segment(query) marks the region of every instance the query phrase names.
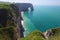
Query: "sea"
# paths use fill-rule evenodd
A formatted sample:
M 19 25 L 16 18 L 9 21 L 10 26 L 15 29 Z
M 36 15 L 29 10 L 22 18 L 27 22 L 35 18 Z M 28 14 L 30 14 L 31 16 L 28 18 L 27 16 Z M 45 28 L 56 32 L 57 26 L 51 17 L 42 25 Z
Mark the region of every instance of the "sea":
M 30 11 L 26 12 L 28 11 L 24 12 L 24 21 L 25 25 L 24 23 L 25 27 L 24 26 L 25 31 L 24 34 L 26 35 L 36 30 L 40 30 L 41 32 L 45 32 L 45 31 L 53 28 L 57 28 L 60 27 L 60 6 L 45 6 L 35 5 L 37 6 L 32 6 L 34 7 L 34 11 L 32 12 Z

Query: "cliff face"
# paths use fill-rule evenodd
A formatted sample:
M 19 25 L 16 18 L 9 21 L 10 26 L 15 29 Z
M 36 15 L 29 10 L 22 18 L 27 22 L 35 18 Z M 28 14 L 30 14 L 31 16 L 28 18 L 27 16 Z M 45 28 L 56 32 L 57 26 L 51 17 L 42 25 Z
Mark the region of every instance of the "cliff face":
M 20 12 L 24 11 L 22 12 L 29 11 L 28 7 L 29 8 L 30 8 L 32 13 L 33 9 L 33 5 L 30 3 L 16 3 L 15 5 L 17 6 L 19 14 L 18 12 L 19 16 L 18 20 L 20 20 L 18 22 L 20 29 L 20 37 L 24 37 L 24 33 L 23 35 L 24 30 L 23 25 L 21 23 L 22 20 L 24 20 L 21 14 L 23 14 Z M 21 19 L 19 19 L 19 18 L 20 18 Z
M 18 28 L 17 23 L 16 19 L 17 21 L 17 16 L 18 16 L 15 11 L 16 10 L 13 10 L 10 6 L 10 4 L 0 4 L 0 40 L 17 40 L 18 38 L 18 36 L 16 32 L 18 32 L 19 35 L 18 29 L 17 31 Z M 16 36 L 17 36 L 17 37 L 16 38 Z
M 34 10 L 33 5 L 30 3 L 16 3 L 15 6 L 16 4 L 19 9 L 19 11 L 28 11 L 28 8 L 30 8 L 32 12 Z
M 29 10 L 28 9 L 28 8 L 32 9 L 30 10 L 33 11 L 33 5 L 29 3 L 17 3 L 9 5 L 15 10 L 16 10 L 17 13 L 19 17 L 18 17 L 17 21 L 20 31 L 20 37 L 24 37 L 24 33 L 23 35 L 24 29 L 22 25 L 21 22 L 23 19 L 21 15 L 21 12 L 24 11 L 24 12 Z
M 48 40 L 60 40 L 60 26 L 59 28 L 51 29 L 53 31 L 51 32 L 55 34 L 49 36 Z
M 24 31 L 24 29 L 21 23 L 22 18 L 23 19 L 20 14 L 21 14 L 19 11 L 19 7 L 18 9 L 17 5 L 13 4 L 9 5 L 15 10 L 18 16 L 17 20 L 17 24 L 19 29 L 18 28 L 19 33 L 18 31 L 20 37 L 24 37 L 23 31 L 24 33 L 23 29 Z
M 53 29 L 47 30 L 47 33 L 49 34 L 46 35 L 45 35 L 39 31 L 37 30 L 32 32 L 27 36 L 25 38 L 19 39 L 22 40 L 60 40 L 60 28 L 55 28 Z M 46 38 L 47 35 L 50 35 L 49 36 Z M 45 33 L 46 33 L 46 32 L 45 31 Z M 53 34 L 52 35 L 52 33 L 53 33 Z
M 6 26 L 7 18 L 7 13 L 8 13 L 6 9 L 0 9 L 0 25 L 5 27 Z

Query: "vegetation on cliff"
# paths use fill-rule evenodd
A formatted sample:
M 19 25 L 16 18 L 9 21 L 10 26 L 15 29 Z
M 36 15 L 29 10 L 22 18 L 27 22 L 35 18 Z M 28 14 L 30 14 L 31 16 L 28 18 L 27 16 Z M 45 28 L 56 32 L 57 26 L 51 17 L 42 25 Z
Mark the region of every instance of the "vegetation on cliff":
M 37 31 L 32 32 L 27 36 L 25 38 L 19 39 L 22 40 L 45 40 L 45 37 L 44 36 L 40 31 L 36 30 Z
M 10 6 L 10 4 L 0 4 L 0 10 L 3 9 L 1 10 L 6 10 L 8 12 L 6 13 L 4 14 L 9 14 L 7 15 L 7 19 L 5 25 L 7 26 L 3 26 L 1 23 L 0 21 L 0 40 L 15 40 L 13 38 L 15 31 L 15 29 L 14 29 L 16 25 L 15 26 L 16 22 L 11 18 L 17 17 L 16 13 L 15 12 Z M 3 11 L 2 13 L 1 11 L 0 16 L 0 20 L 1 18 L 3 22 L 3 16 L 1 16 L 2 15 L 4 15 Z M 6 16 L 4 16 L 4 17 L 5 17 Z M 14 22 L 15 22 L 15 23 L 14 24 Z
M 20 40 L 56 40 L 60 40 L 60 28 L 54 28 L 56 29 L 51 29 L 54 33 L 54 35 L 49 36 L 48 39 L 45 38 L 44 34 L 39 31 L 38 30 L 31 33 L 27 36 L 24 38 L 20 38 Z
M 14 10 L 10 7 L 10 4 L 0 4 L 0 9 L 6 9 L 8 11 L 8 18 L 7 19 L 6 27 L 3 26 L 3 25 L 0 24 L 0 40 L 14 40 L 14 37 L 13 37 L 15 33 L 15 28 L 16 28 L 16 25 L 15 24 L 17 24 L 16 22 L 14 22 L 14 20 L 11 20 L 11 18 L 17 17 L 17 15 Z M 29 35 L 24 38 L 20 38 L 20 40 L 46 40 L 46 38 L 44 37 L 44 34 L 37 30 L 36 31 L 30 33 Z M 54 35 L 51 36 L 49 36 L 48 40 L 60 40 L 60 28 L 52 29 L 52 31 L 54 31 Z M 0 14 L 1 14 L 1 13 Z M 1 16 L 1 15 L 0 15 Z M 15 20 L 16 21 L 16 20 Z
M 52 36 L 50 36 L 48 40 L 60 40 L 60 28 L 54 28 L 56 29 L 51 29 L 53 30 L 55 34 Z

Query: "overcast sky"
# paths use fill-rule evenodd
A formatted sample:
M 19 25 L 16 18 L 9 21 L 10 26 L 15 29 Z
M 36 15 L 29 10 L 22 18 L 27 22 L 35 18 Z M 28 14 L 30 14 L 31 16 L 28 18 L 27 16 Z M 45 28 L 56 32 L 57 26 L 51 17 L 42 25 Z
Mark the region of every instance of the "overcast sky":
M 14 2 L 25 3 L 31 3 L 35 5 L 60 5 L 60 0 L 0 0 L 1 1 L 10 2 Z

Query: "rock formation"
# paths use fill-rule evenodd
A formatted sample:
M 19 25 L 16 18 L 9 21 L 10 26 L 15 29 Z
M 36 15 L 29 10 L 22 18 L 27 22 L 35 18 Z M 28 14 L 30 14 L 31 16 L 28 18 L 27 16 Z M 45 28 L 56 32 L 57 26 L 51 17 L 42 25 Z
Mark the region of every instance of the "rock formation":
M 2 25 L 3 26 L 5 27 L 6 25 L 7 19 L 7 15 L 8 11 L 5 9 L 0 9 L 0 29 Z
M 17 40 L 18 39 L 19 32 L 18 31 L 18 26 L 17 21 L 18 16 L 16 12 L 17 11 L 11 8 L 13 7 L 10 7 L 10 4 L 0 4 L 0 40 Z M 18 35 L 17 35 L 17 31 L 18 33 Z
M 18 3 L 14 4 L 18 6 L 16 7 L 18 7 L 20 12 L 23 11 L 28 11 L 28 7 L 29 9 L 30 7 L 32 12 L 34 9 L 32 4 L 30 3 Z
M 21 14 L 22 10 L 23 12 L 28 11 L 28 8 L 31 8 L 31 11 L 33 11 L 33 5 L 29 3 L 14 3 L 16 4 L 11 4 L 11 6 L 15 11 L 16 9 L 16 11 L 18 15 L 18 20 L 17 18 L 18 25 L 20 29 L 20 37 L 24 37 L 24 33 L 23 35 L 24 29 L 22 25 L 21 22 L 23 19 Z

